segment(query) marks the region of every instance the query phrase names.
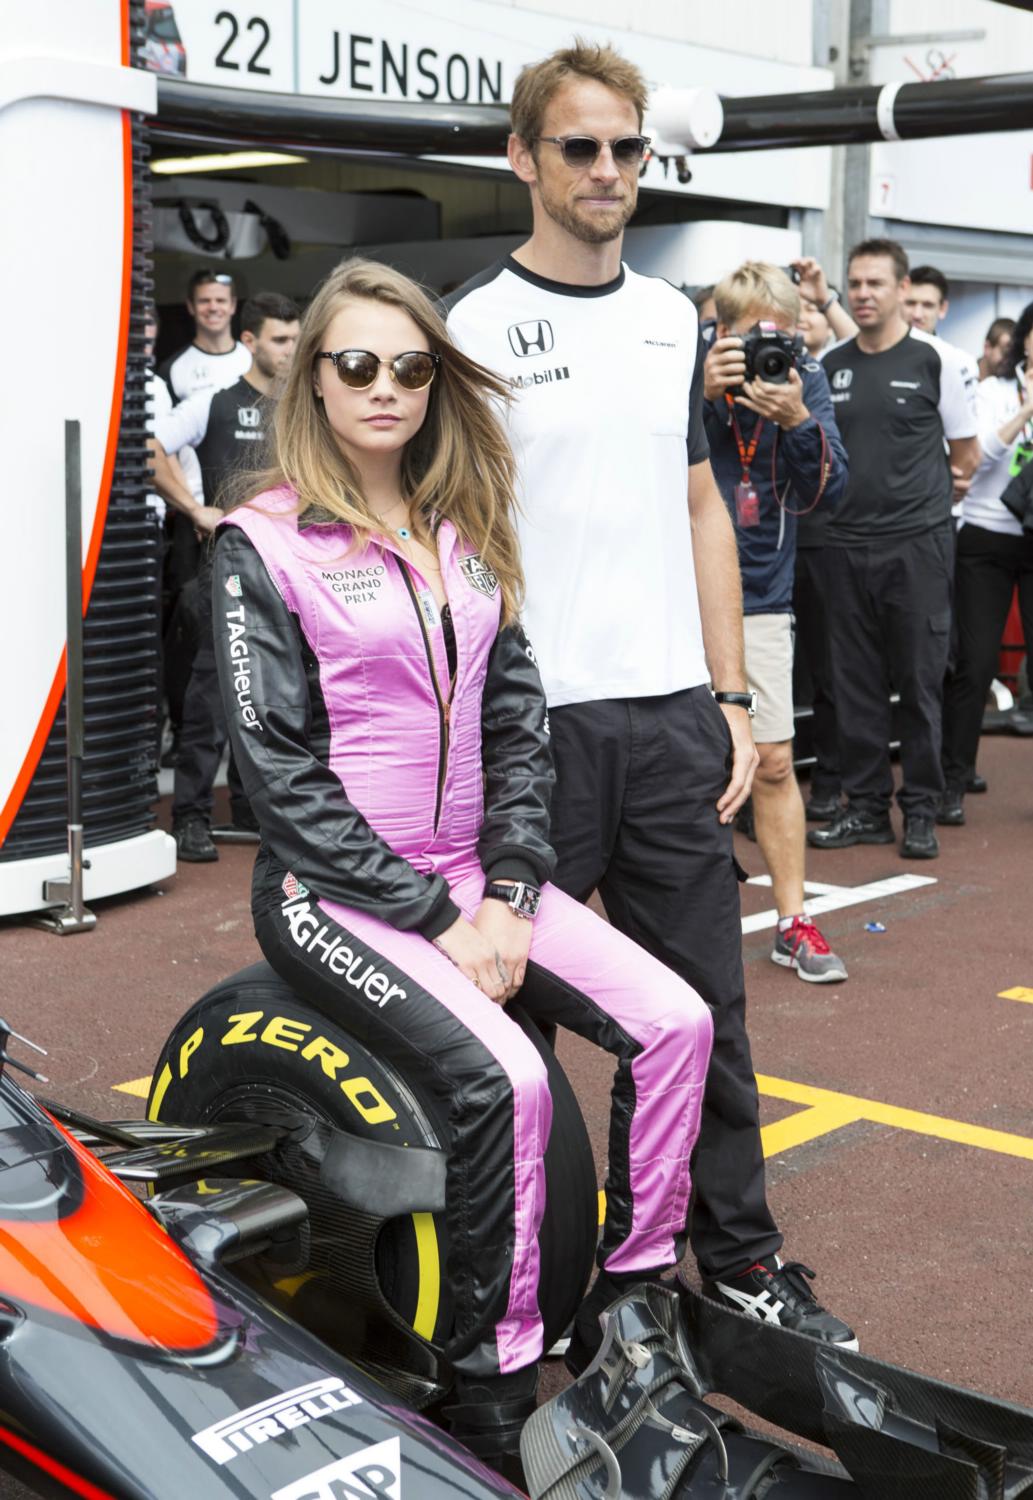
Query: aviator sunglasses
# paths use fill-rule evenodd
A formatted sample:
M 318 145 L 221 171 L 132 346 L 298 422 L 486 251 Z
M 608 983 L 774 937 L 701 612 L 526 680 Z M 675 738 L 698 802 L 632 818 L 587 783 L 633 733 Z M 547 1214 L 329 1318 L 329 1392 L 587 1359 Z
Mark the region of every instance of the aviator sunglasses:
M 366 390 L 376 382 L 381 364 L 388 366 L 391 379 L 407 391 L 419 391 L 430 385 L 441 362 L 440 354 L 419 351 L 404 352 L 389 360 L 381 360 L 372 352 L 359 349 L 349 349 L 331 352 L 321 351 L 317 357 L 331 360 L 342 383 L 354 390 Z
M 573 168 L 584 168 L 594 163 L 605 144 L 609 146 L 615 163 L 622 167 L 641 164 L 652 137 L 640 135 L 630 135 L 607 141 L 601 141 L 594 137 L 585 135 L 572 135 L 563 137 L 538 137 L 542 141 L 560 146 L 565 164 Z

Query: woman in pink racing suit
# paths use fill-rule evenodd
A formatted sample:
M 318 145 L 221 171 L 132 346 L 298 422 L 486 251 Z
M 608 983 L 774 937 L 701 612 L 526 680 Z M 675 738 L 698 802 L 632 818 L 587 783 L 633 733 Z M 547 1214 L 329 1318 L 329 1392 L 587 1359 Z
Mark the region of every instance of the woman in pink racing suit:
M 548 885 L 551 770 L 545 701 L 533 655 L 517 620 L 522 581 L 513 523 L 513 460 L 496 410 L 505 385 L 455 349 L 430 299 L 402 275 L 370 262 L 350 261 L 326 280 L 304 318 L 291 372 L 276 412 L 273 469 L 219 528 L 213 583 L 216 651 L 234 754 L 263 835 L 252 886 L 256 934 L 269 963 L 292 985 L 436 1095 L 448 1116 L 448 1275 L 455 1299 L 455 1332 L 445 1352 L 457 1373 L 453 1431 L 489 1460 L 515 1453 L 520 1426 L 532 1408 L 543 1337 L 537 1302 L 538 1250 L 551 1105 L 540 1055 L 502 1008 L 533 973 L 522 999 L 537 1020 L 566 1026 L 615 1056 L 601 1274 L 580 1315 L 569 1359 L 583 1367 L 599 1342 L 596 1314 L 626 1286 L 676 1265 L 682 1249 L 690 1190 L 689 1169 L 711 1041 L 711 1016 L 696 992 L 596 916 Z

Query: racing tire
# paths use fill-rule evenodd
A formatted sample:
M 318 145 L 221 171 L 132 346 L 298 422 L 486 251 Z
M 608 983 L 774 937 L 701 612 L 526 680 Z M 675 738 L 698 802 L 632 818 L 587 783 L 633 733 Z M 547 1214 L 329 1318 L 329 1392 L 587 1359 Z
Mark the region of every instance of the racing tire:
M 354 1355 L 355 1322 L 347 1304 L 355 1299 L 356 1269 L 348 1260 L 349 1230 L 357 1216 L 319 1182 L 320 1147 L 337 1131 L 393 1145 L 443 1147 L 448 1137 L 439 1102 L 331 1018 L 302 999 L 263 961 L 222 981 L 198 1001 L 173 1028 L 155 1067 L 147 1111 L 148 1119 L 185 1126 L 247 1120 L 291 1119 L 308 1122 L 270 1153 L 241 1162 L 238 1175 L 267 1177 L 300 1194 L 309 1209 L 309 1264 L 297 1274 L 260 1285 L 264 1294 L 344 1353 Z M 547 1201 L 539 1239 L 541 1261 L 539 1295 L 546 1350 L 568 1327 L 590 1276 L 597 1239 L 597 1186 L 590 1142 L 573 1090 L 555 1055 L 526 1014 L 513 1005 L 508 1013 L 530 1038 L 547 1065 L 554 1117 L 545 1162 Z M 381 1224 L 376 1245 L 376 1274 L 382 1295 L 402 1320 L 427 1342 L 440 1349 L 452 1330 L 452 1305 L 444 1272 L 447 1249 L 444 1215 L 416 1212 Z

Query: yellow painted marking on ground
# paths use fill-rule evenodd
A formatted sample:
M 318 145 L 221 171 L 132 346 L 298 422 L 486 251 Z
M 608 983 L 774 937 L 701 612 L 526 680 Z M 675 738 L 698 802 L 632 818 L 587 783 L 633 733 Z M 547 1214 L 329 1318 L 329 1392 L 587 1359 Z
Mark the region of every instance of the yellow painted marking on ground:
M 112 1086 L 113 1090 L 125 1093 L 136 1097 L 147 1098 L 150 1089 L 151 1075 Z
M 763 1127 L 761 1133 L 762 1144 L 765 1157 L 775 1156 L 848 1124 L 854 1123 L 861 1117 L 852 1105 L 829 1102 L 814 1105 Z
M 1033 988 L 1017 986 L 998 993 L 998 997 L 1028 1003 L 1033 1003 Z
M 1033 1161 L 1033 1139 L 964 1122 L 937 1116 L 888 1104 L 763 1075 L 757 1075 L 758 1090 L 765 1095 L 809 1106 L 837 1106 L 853 1113 L 853 1117 L 940 1139 Z

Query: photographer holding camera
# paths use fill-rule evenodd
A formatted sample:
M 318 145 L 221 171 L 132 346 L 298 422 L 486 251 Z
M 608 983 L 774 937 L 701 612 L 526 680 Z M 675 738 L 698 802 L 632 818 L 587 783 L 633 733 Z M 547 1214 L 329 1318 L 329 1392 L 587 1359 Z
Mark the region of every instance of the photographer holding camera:
M 983 381 L 978 388 L 979 438 L 984 455 L 964 498 L 961 529 L 958 534 L 955 585 L 958 656 L 954 672 L 944 692 L 943 767 L 946 785 L 937 815 L 938 823 L 957 826 L 965 822 L 963 799 L 971 766 L 975 763 L 986 693 L 995 674 L 999 648 L 1014 589 L 1017 584 L 1028 662 L 1033 641 L 1033 489 L 1030 483 L 1033 469 L 1033 306 L 1031 302 L 1020 315 L 998 374 Z
M 716 286 L 717 334 L 704 363 L 704 419 L 714 474 L 735 526 L 743 587 L 746 672 L 750 689 L 758 695 L 753 734 L 760 759 L 752 790 L 756 838 L 770 871 L 779 920 L 772 959 L 812 983 L 847 979 L 846 968 L 804 912 L 805 811 L 793 767 L 793 597 L 797 517 L 819 506 L 833 506 L 846 486 L 846 457 L 835 421 L 828 386 L 820 366 L 808 358 L 795 331 L 800 315 L 800 295 L 783 269 L 749 261 Z

